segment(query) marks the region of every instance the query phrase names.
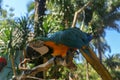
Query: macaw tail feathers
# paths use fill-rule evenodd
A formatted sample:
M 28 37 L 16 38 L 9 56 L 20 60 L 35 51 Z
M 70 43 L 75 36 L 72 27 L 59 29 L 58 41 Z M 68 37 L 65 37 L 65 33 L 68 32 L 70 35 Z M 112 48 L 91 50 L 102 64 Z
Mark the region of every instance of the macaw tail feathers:
M 104 80 L 112 80 L 112 78 L 110 74 L 106 68 L 104 66 L 99 60 L 95 54 L 91 49 L 92 48 L 86 47 L 86 49 L 81 49 L 80 50 L 81 53 L 85 58 L 92 66 L 96 71 L 102 78 Z M 89 53 L 85 53 L 87 52 L 85 50 L 87 49 Z M 89 54 L 92 56 L 87 55 Z

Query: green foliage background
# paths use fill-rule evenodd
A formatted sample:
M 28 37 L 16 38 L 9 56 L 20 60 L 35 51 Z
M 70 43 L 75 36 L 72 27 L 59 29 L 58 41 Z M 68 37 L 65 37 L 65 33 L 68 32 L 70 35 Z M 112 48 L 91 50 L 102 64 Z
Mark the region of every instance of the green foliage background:
M 101 60 L 103 58 L 103 62 L 108 69 L 111 73 L 114 79 L 114 80 L 118 80 L 120 79 L 119 74 L 120 76 L 120 57 L 119 53 L 115 55 L 107 57 L 102 57 L 103 56 L 104 56 L 105 51 L 110 50 L 110 46 L 107 43 L 105 39 L 105 29 L 113 29 L 117 31 L 118 32 L 120 32 L 120 26 L 114 22 L 120 20 L 120 0 L 91 0 L 92 2 L 93 3 L 89 6 L 79 15 L 76 26 L 80 28 L 83 27 L 82 30 L 87 32 L 91 32 L 98 37 L 91 42 L 91 44 L 93 48 L 94 49 Z M 1 4 L 0 7 L 0 56 L 1 56 L 5 57 L 8 61 L 9 64 L 7 66 L 2 73 L 1 71 L 0 74 L 8 78 L 5 80 L 9 80 L 12 77 L 14 72 L 11 64 L 9 63 L 11 62 L 10 58 L 11 54 L 14 59 L 15 66 L 14 66 L 16 70 L 16 75 L 20 75 L 21 73 L 17 68 L 19 63 L 22 56 L 22 51 L 25 47 L 26 46 L 28 41 L 29 33 L 34 31 L 34 8 L 35 4 L 31 1 L 32 2 L 28 2 L 27 9 L 29 14 L 16 19 L 12 18 L 14 17 L 14 12 L 13 14 L 14 9 L 12 8 L 8 9 L 11 11 L 4 10 Z M 71 27 L 75 11 L 79 9 L 84 5 L 90 0 L 44 0 L 46 3 L 46 8 L 45 15 L 41 16 L 43 17 L 42 27 L 38 26 L 40 30 L 41 31 L 39 35 L 43 36 L 47 36 L 47 35 L 60 30 Z M 70 75 L 77 80 L 87 80 L 87 76 L 89 73 L 89 79 L 92 80 L 100 80 L 100 78 L 98 74 L 94 71 L 90 65 L 89 64 L 89 68 L 86 67 L 86 63 L 84 59 L 83 59 L 81 63 L 76 63 L 76 60 L 75 62 L 77 69 L 76 71 L 72 71 L 64 67 L 58 66 L 61 68 L 55 69 L 59 71 L 60 72 L 56 72 L 52 69 L 57 66 L 54 66 L 46 73 L 46 78 L 50 79 L 51 78 L 57 78 L 55 77 L 56 75 L 58 79 L 68 79 L 68 75 Z M 0 4 L 2 3 L 2 0 L 0 0 Z M 12 72 L 10 75 L 9 74 L 10 71 L 11 72 Z M 4 75 L 7 74 L 8 74 L 8 75 Z

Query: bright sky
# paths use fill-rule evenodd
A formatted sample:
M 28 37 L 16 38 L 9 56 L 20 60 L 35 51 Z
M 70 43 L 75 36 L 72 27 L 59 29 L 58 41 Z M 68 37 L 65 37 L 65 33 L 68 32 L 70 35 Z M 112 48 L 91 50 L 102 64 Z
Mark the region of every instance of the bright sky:
M 30 1 L 35 1 L 33 0 L 3 0 L 3 5 L 5 9 L 5 5 L 9 5 L 11 7 L 15 9 L 15 11 L 14 12 L 16 17 L 19 17 L 26 14 L 27 13 L 26 8 L 26 4 Z M 106 34 L 106 38 L 107 42 L 110 46 L 111 48 L 111 54 L 118 53 L 120 53 L 120 33 L 117 32 L 113 30 L 107 30 Z M 108 54 L 109 54 L 109 52 L 105 52 Z
M 14 12 L 16 17 L 19 17 L 26 14 L 27 13 L 26 9 L 27 10 L 26 6 L 27 8 L 27 3 L 30 1 L 34 1 L 32 0 L 3 0 L 3 7 L 6 8 L 6 7 L 4 6 L 9 5 L 9 7 L 11 7 L 15 9 Z
M 112 30 L 107 30 L 106 33 L 106 38 L 107 42 L 110 46 L 111 48 L 111 52 L 112 54 L 116 53 L 120 53 L 120 33 L 116 32 L 118 31 Z M 107 53 L 108 53 L 108 52 L 107 51 Z

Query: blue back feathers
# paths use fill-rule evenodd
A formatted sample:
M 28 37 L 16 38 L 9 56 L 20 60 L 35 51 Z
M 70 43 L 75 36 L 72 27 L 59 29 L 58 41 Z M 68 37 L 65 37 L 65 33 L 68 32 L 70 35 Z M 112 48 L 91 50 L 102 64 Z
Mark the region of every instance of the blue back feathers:
M 57 44 L 63 44 L 69 47 L 74 48 L 81 48 L 83 46 L 88 45 L 88 44 L 92 39 L 92 35 L 86 34 L 88 33 L 83 32 L 77 28 L 68 28 L 68 29 L 61 31 L 59 31 L 55 33 L 49 37 L 48 38 L 44 38 L 44 41 L 52 41 L 56 43 Z

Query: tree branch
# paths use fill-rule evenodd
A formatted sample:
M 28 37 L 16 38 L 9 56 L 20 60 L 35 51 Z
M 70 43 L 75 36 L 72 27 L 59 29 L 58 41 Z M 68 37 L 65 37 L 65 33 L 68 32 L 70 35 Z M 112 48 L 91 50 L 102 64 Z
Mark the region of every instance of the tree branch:
M 23 66 L 25 64 L 27 64 L 25 63 L 31 61 L 28 59 L 24 59 L 19 65 L 19 69 L 25 71 L 24 75 L 25 74 L 26 75 L 35 76 L 35 74 L 37 74 L 39 72 L 44 71 L 50 68 L 54 63 L 54 58 L 51 58 L 51 59 L 46 62 L 47 63 L 41 64 L 31 69 L 29 69 Z M 62 63 L 64 62 L 62 61 L 58 58 L 56 58 L 56 61 L 57 65 L 61 65 L 66 66 L 66 63 Z
M 45 71 L 49 69 L 54 63 L 54 60 L 55 58 L 51 58 L 51 59 L 46 62 L 47 63 L 41 64 L 31 69 L 24 68 L 23 65 L 23 64 L 27 64 L 25 63 L 31 61 L 28 59 L 24 59 L 19 65 L 19 69 L 24 71 L 21 76 L 17 77 L 15 77 L 15 79 L 20 80 L 32 79 L 35 80 L 42 80 L 40 78 L 34 77 L 38 72 Z M 58 57 L 57 59 L 56 57 L 57 61 L 56 59 L 57 63 L 56 61 L 57 65 L 61 65 L 65 66 L 67 65 L 62 62 L 64 61 L 60 61 Z
M 71 50 L 69 50 L 66 57 L 65 57 L 64 61 L 60 58 L 56 57 L 56 59 L 54 58 L 52 58 L 46 62 L 47 63 L 41 64 L 40 65 L 33 67 L 35 68 L 29 69 L 24 66 L 23 65 L 32 60 L 25 58 L 19 65 L 19 69 L 22 70 L 23 70 L 23 72 L 21 76 L 17 78 L 19 79 L 17 80 L 25 80 L 27 77 L 28 76 L 34 77 L 38 72 L 45 71 L 49 69 L 54 63 L 54 59 L 55 59 L 56 65 L 60 65 L 68 67 L 68 68 L 73 70 L 74 69 L 76 68 L 75 63 L 74 65 L 73 60 L 74 54 L 75 52 Z M 70 62 L 65 62 L 68 61 Z
M 24 70 L 22 71 L 28 70 L 27 66 L 26 65 L 27 62 L 32 61 L 28 58 L 25 58 L 19 65 L 19 70 Z
M 75 27 L 77 21 L 78 15 L 79 14 L 88 6 L 91 5 L 92 2 L 90 1 L 87 3 L 81 8 L 77 11 L 75 12 L 73 21 L 72 26 L 73 27 Z
M 46 62 L 47 63 L 41 64 L 37 66 L 32 69 L 31 70 L 30 74 L 31 76 L 35 76 L 35 74 L 37 74 L 39 72 L 48 70 L 54 63 L 54 58 L 51 58 L 51 59 Z

